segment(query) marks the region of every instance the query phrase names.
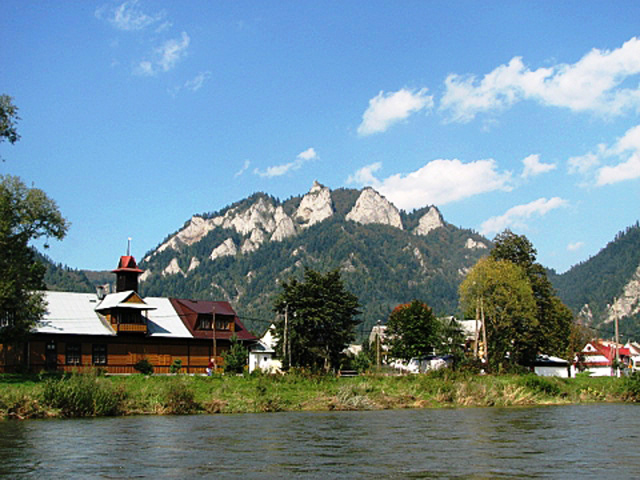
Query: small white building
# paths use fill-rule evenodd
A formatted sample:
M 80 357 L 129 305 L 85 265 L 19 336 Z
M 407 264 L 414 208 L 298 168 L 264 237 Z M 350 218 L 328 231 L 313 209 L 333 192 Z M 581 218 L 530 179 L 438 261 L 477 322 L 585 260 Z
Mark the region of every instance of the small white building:
M 568 361 L 558 357 L 547 355 L 538 355 L 534 367 L 534 374 L 541 376 L 567 378 L 575 377 L 575 367 L 568 362 Z
M 281 361 L 275 358 L 275 349 L 277 342 L 277 338 L 275 335 L 275 325 L 271 324 L 270 326 L 256 344 L 251 347 L 249 354 L 249 371 L 250 373 L 257 369 L 259 369 L 264 372 L 273 373 L 281 372 L 282 365 Z

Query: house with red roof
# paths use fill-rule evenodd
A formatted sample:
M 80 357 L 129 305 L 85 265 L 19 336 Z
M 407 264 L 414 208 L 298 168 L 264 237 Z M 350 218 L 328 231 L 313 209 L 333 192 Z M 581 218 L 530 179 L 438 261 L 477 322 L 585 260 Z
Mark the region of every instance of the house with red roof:
M 144 359 L 152 364 L 156 373 L 169 373 L 171 365 L 179 359 L 184 373 L 205 374 L 212 360 L 218 368 L 224 366 L 224 354 L 230 347 L 233 335 L 248 347 L 258 340 L 244 327 L 229 302 L 204 301 L 157 297 L 142 297 L 138 292 L 138 278 L 142 272 L 131 255 L 121 257 L 117 269 L 113 270 L 116 276 L 115 293 L 101 287 L 96 293 L 44 292 L 48 307 L 45 315 L 36 325 L 25 344 L 18 346 L 0 344 L 0 372 L 10 372 L 18 370 L 43 371 L 71 371 L 98 367 L 110 373 L 122 374 L 136 373 L 134 365 Z
M 603 340 L 595 340 L 587 343 L 583 349 L 579 354 L 576 364 L 577 370 L 590 372 L 592 376 L 618 376 L 618 370 L 615 365 L 616 355 L 621 362 L 620 369 L 623 370 L 629 368 L 631 355 L 630 349 L 614 342 Z

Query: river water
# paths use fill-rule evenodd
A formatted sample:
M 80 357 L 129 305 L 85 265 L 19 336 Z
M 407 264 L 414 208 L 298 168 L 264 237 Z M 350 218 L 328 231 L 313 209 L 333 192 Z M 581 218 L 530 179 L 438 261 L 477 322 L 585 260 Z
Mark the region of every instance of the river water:
M 176 478 L 321 478 L 326 480 L 337 478 L 532 479 L 631 479 L 640 478 L 640 405 L 604 404 L 524 408 L 486 408 L 315 413 L 304 412 L 259 414 L 131 417 L 89 419 L 9 421 L 0 422 L 0 476 L 8 478 L 104 478 L 108 479 L 141 478 L 161 479 Z

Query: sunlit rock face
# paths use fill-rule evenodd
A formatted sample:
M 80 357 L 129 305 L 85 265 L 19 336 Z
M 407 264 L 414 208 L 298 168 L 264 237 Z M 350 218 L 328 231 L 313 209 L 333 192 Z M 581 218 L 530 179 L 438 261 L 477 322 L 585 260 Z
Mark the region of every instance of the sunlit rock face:
M 215 248 L 212 251 L 209 258 L 212 260 L 222 257 L 227 256 L 233 256 L 237 254 L 237 248 L 232 238 L 229 238 Z
M 465 248 L 472 250 L 477 249 L 487 249 L 488 247 L 485 243 L 478 241 L 473 240 L 472 238 L 468 238 L 465 244 Z
M 330 189 L 322 185 L 315 180 L 310 190 L 302 199 L 296 213 L 295 218 L 303 228 L 311 226 L 324 220 L 331 217 L 334 212 Z
M 379 224 L 388 225 L 396 228 L 403 229 L 403 227 L 399 211 L 394 205 L 372 188 L 368 187 L 362 191 L 351 211 L 346 215 L 346 219 L 350 220 L 363 224 Z
M 442 215 L 436 207 L 430 207 L 428 211 L 420 218 L 418 226 L 412 232 L 417 235 L 426 235 L 435 230 L 444 226 Z
M 620 320 L 621 318 L 634 315 L 640 312 L 640 265 L 634 273 L 630 281 L 624 286 L 622 294 L 611 304 L 607 312 L 606 323 L 613 322 L 617 316 Z

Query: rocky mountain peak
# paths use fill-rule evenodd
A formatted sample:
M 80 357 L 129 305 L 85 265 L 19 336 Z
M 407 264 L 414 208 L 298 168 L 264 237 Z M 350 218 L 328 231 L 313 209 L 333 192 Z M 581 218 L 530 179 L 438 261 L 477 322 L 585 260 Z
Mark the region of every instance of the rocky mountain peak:
M 297 210 L 295 216 L 303 228 L 309 227 L 326 219 L 332 216 L 334 212 L 330 189 L 322 185 L 315 180 L 310 191 L 303 197 Z
M 418 226 L 412 232 L 417 235 L 427 235 L 432 231 L 436 229 L 440 228 L 444 226 L 444 222 L 442 216 L 440 212 L 436 207 L 433 206 L 420 218 Z
M 403 228 L 401 217 L 397 208 L 383 196 L 370 187 L 366 187 L 361 193 L 351 211 L 346 215 L 346 219 L 350 220 L 363 224 L 380 224 L 392 226 L 402 230 Z

